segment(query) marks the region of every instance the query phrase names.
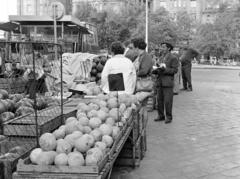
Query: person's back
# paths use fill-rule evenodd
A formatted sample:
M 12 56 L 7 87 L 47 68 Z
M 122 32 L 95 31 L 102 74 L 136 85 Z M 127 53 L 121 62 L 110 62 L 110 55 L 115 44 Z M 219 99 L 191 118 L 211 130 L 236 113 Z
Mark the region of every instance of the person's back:
M 124 85 L 125 89 L 124 91 L 120 91 L 119 94 L 123 93 L 132 94 L 134 93 L 136 82 L 136 72 L 133 64 L 130 59 L 126 58 L 123 54 L 123 53 L 117 52 L 122 50 L 117 49 L 117 50 L 114 48 L 119 48 L 120 44 L 117 44 L 120 42 L 114 42 L 112 47 L 114 51 L 116 50 L 115 55 L 107 61 L 102 72 L 102 88 L 105 93 L 109 93 L 108 75 L 111 74 L 115 74 L 122 73 L 123 75 Z

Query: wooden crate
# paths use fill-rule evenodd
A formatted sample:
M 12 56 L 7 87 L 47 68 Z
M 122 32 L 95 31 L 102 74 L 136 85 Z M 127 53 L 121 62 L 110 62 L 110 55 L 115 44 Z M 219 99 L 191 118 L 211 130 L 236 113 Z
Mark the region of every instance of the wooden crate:
M 7 136 L 25 136 L 29 137 L 30 136 L 34 137 L 37 135 L 36 132 L 36 121 L 35 114 L 29 114 L 29 115 L 18 117 L 4 123 L 3 134 Z M 50 132 L 57 128 L 58 127 L 63 123 L 61 114 L 61 110 L 60 106 L 55 106 L 57 107 L 51 107 L 37 112 L 38 130 L 38 134 L 40 135 L 46 132 Z
M 73 179 L 100 179 L 101 177 L 100 175 L 103 168 L 104 168 L 108 161 L 109 157 L 109 155 L 105 155 L 105 158 L 96 166 L 83 166 L 77 167 L 63 166 L 45 165 L 47 166 L 41 165 L 43 166 L 31 164 L 30 159 L 28 158 L 24 160 L 19 160 L 17 166 L 17 172 L 14 173 L 13 176 L 14 179 L 35 179 L 33 178 L 44 179 Z
M 24 93 L 26 84 L 27 82 L 23 78 L 19 77 L 20 78 L 0 78 L 0 89 L 4 89 L 4 90 L 8 91 L 9 94 L 22 93 Z
M 10 149 L 17 146 L 19 146 L 24 150 L 20 150 L 22 151 L 15 156 L 17 157 L 7 158 L 0 158 L 0 179 L 12 179 L 12 174 L 16 169 L 17 163 L 19 159 L 21 159 L 25 158 L 29 155 L 31 150 L 36 147 L 36 143 L 35 139 L 31 138 L 30 138 L 10 137 L 8 143 L 6 143 L 5 147 L 4 145 L 6 153 L 9 152 Z M 0 153 L 3 154 L 5 153 Z

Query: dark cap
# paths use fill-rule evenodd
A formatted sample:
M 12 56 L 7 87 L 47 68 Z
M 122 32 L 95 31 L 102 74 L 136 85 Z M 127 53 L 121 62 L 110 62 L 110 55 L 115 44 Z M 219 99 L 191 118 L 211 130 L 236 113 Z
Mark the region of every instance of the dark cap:
M 170 50 L 171 51 L 172 51 L 174 47 L 173 46 L 171 43 L 166 42 L 162 42 L 161 45 L 165 44 Z

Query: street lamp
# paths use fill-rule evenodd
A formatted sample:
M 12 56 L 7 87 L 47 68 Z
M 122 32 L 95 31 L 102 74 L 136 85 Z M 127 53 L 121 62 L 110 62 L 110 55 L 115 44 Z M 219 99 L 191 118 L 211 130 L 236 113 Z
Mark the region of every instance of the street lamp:
M 145 27 L 146 25 L 145 36 L 145 40 L 147 44 L 146 51 L 147 53 L 148 51 L 148 0 L 146 0 L 145 9 L 146 13 L 146 17 L 145 18 L 146 22 Z

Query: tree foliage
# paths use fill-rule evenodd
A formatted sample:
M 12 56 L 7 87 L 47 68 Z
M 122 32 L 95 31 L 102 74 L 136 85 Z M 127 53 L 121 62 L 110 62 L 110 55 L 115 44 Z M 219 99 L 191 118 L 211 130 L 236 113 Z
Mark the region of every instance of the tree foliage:
M 192 44 L 196 47 L 204 54 L 208 56 L 210 55 L 212 56 L 216 56 L 217 58 L 226 57 L 233 57 L 237 60 L 239 60 L 240 53 L 239 46 L 239 41 L 240 35 L 239 37 L 240 29 L 240 19 L 239 10 L 235 11 L 231 11 L 227 8 L 227 4 L 222 4 L 219 9 L 216 20 L 215 20 L 213 24 L 204 24 L 199 26 L 195 38 L 192 42 Z

